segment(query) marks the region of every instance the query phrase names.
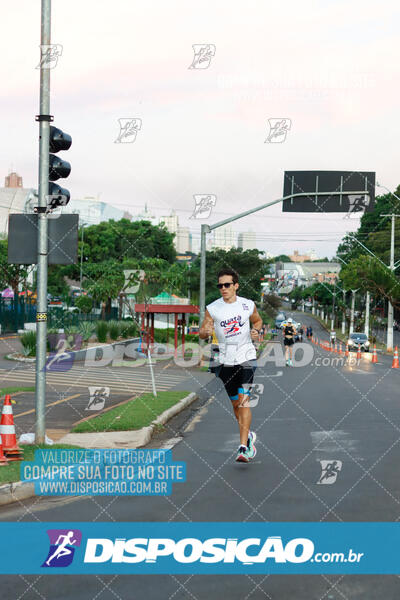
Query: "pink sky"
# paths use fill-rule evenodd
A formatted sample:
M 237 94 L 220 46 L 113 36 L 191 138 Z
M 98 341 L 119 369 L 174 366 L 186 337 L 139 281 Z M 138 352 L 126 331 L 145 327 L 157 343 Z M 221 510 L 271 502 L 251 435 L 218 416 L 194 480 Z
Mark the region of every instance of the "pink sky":
M 275 2 L 263 0 L 245 2 L 230 1 L 152 0 L 145 2 L 90 0 L 53 1 L 52 42 L 64 46 L 57 68 L 51 71 L 52 83 L 51 113 L 55 115 L 55 124 L 72 135 L 73 145 L 68 155 L 73 171 L 65 183 L 74 198 L 100 194 L 100 199 L 135 213 L 147 202 L 159 217 L 175 209 L 182 225 L 188 225 L 198 238 L 201 221 L 189 220 L 193 205 L 193 194 L 210 193 L 218 198 L 210 223 L 282 196 L 283 172 L 291 169 L 376 170 L 378 181 L 393 190 L 400 182 L 397 165 L 399 75 L 398 48 L 399 5 L 395 1 L 377 2 L 299 0 Z M 33 117 L 38 113 L 39 81 L 40 1 L 20 0 L 3 7 L 0 39 L 2 95 L 0 174 L 2 178 L 12 167 L 23 176 L 25 187 L 37 187 L 38 126 Z M 315 248 L 318 254 L 332 256 L 344 231 L 357 228 L 358 220 L 344 220 L 342 215 L 285 215 L 278 206 L 233 224 L 236 231 L 252 229 L 258 233 L 259 248 L 274 253 Z M 290 117 L 293 126 L 283 144 L 265 144 L 269 118 Z M 119 131 L 118 118 L 133 117 L 142 119 L 142 128 L 133 144 L 114 144 Z M 207 43 L 216 45 L 216 53 L 207 70 L 188 69 L 193 57 L 192 44 Z

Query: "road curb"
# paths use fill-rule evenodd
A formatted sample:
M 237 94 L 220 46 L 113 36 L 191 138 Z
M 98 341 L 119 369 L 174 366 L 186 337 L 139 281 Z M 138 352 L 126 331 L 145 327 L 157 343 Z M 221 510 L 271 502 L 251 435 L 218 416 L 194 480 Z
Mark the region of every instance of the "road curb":
M 24 482 L 19 481 L 17 482 L 8 483 L 0 486 L 0 506 L 2 506 L 14 502 L 26 499 L 35 495 L 34 490 L 34 483 Z
M 137 430 L 88 433 L 69 433 L 61 438 L 58 443 L 75 445 L 87 448 L 116 448 L 127 447 L 136 448 L 144 446 L 149 442 L 157 427 L 164 424 L 174 416 L 183 410 L 197 398 L 197 394 L 193 392 L 159 415 L 150 425 Z
M 82 445 L 82 440 L 77 439 L 81 442 L 81 447 L 92 448 L 123 448 L 129 447 L 129 443 L 135 444 L 134 448 L 139 448 L 148 444 L 157 428 L 164 424 L 177 414 L 181 412 L 198 398 L 196 392 L 191 392 L 190 394 L 162 413 L 148 426 L 144 427 L 139 430 L 135 431 L 102 432 L 101 437 L 104 441 L 105 436 L 109 443 L 106 445 L 101 444 L 93 445 L 94 437 L 98 437 L 98 433 L 81 434 L 77 433 L 73 434 L 68 434 L 59 440 L 58 443 L 71 443 L 75 445 L 80 445 L 75 441 L 78 436 L 84 436 L 88 438 L 87 445 Z M 35 496 L 34 487 L 33 483 L 20 481 L 0 485 L 0 506 L 9 504 Z

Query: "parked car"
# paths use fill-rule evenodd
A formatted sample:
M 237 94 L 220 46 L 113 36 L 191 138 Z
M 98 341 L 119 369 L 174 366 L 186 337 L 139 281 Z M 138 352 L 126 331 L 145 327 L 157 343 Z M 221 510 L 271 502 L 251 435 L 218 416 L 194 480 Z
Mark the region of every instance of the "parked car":
M 355 332 L 349 335 L 348 344 L 349 350 L 357 351 L 360 344 L 360 349 L 366 352 L 369 352 L 370 343 L 366 334 L 359 332 Z
M 286 314 L 282 312 L 281 312 L 276 316 L 275 323 L 275 327 L 279 329 L 282 328 L 282 323 L 286 321 Z

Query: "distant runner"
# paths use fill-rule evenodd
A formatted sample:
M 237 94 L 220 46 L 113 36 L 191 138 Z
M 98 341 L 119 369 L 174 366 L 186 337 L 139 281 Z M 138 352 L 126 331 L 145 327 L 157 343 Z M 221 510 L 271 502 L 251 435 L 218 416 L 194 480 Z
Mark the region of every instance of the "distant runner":
M 249 392 L 245 387 L 252 383 L 256 367 L 256 351 L 252 341 L 258 340 L 263 323 L 253 300 L 235 295 L 239 287 L 238 274 L 233 269 L 225 268 L 218 273 L 218 286 L 222 297 L 208 305 L 205 312 L 205 317 L 200 329 L 199 337 L 205 339 L 212 335 L 214 327 L 219 344 L 219 360 L 220 364 L 216 370 L 216 376 L 221 379 L 232 403 L 234 413 L 239 425 L 240 443 L 236 458 L 237 462 L 248 462 L 256 456 L 256 434 L 250 430 L 252 416 L 249 404 Z
M 286 366 L 292 366 L 293 351 L 294 337 L 296 333 L 296 330 L 293 324 L 292 317 L 287 320 L 287 325 L 285 325 L 283 332 L 284 337 L 284 341 L 286 360 Z

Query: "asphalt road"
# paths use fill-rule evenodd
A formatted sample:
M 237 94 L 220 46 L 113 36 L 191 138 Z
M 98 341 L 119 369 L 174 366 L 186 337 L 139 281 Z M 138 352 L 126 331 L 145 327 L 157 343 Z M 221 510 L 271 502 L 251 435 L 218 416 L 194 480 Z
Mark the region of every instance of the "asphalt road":
M 175 485 L 171 497 L 102 497 L 78 499 L 35 499 L 0 510 L 1 520 L 10 521 L 217 521 L 397 521 L 400 517 L 400 482 L 398 476 L 400 457 L 400 409 L 399 394 L 400 370 L 391 369 L 390 357 L 380 356 L 377 366 L 365 355 L 358 365 L 339 364 L 337 356 L 312 345 L 309 364 L 293 368 L 281 366 L 268 361 L 257 370 L 256 382 L 265 385 L 260 400 L 253 410 L 253 427 L 258 437 L 256 458 L 250 464 L 238 464 L 233 460 L 238 444 L 238 434 L 228 398 L 217 379 L 205 373 L 201 381 L 191 376 L 192 389 L 201 395 L 198 412 L 188 411 L 189 422 L 182 416 L 167 423 L 167 437 L 173 440 L 173 459 L 187 462 L 187 482 Z M 397 599 L 400 594 L 400 578 L 396 576 L 315 575 L 311 576 L 244 575 L 222 576 L 72 576 L 0 576 L 1 598 L 80 600 L 116 598 L 120 600 L 160 600 L 171 599 L 218 600 L 222 597 L 240 600 L 251 599 L 296 600 Z M 342 464 L 335 482 L 329 485 L 318 483 L 322 478 L 321 459 Z M 313 319 L 314 332 L 318 337 L 327 336 Z M 279 354 L 279 340 L 267 355 Z M 309 315 L 297 315 L 304 324 L 312 321 Z

